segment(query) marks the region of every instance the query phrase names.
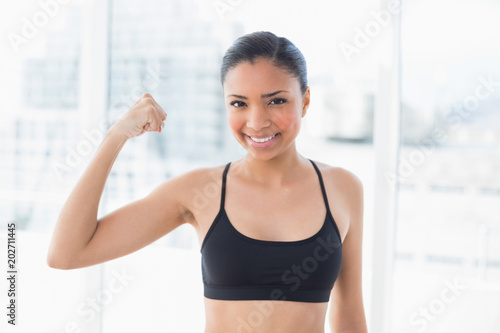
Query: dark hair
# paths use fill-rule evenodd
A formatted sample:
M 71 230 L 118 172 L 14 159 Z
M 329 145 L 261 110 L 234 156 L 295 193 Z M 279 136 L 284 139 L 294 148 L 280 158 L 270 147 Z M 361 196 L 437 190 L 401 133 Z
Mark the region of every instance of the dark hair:
M 299 49 L 290 41 L 286 38 L 277 36 L 271 32 L 259 31 L 242 36 L 237 39 L 226 52 L 222 60 L 221 73 L 220 72 L 222 85 L 229 70 L 244 62 L 249 62 L 253 64 L 255 59 L 259 58 L 263 58 L 271 60 L 275 66 L 286 70 L 294 77 L 298 79 L 302 93 L 305 93 L 307 86 L 307 70 L 305 58 Z

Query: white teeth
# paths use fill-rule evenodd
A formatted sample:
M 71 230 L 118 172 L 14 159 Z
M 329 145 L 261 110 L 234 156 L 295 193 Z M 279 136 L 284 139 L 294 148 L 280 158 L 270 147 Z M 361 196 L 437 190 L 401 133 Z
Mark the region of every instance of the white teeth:
M 259 139 L 251 137 L 250 138 L 254 141 L 260 143 L 266 142 L 270 140 L 276 136 L 277 134 L 274 135 L 267 138 Z

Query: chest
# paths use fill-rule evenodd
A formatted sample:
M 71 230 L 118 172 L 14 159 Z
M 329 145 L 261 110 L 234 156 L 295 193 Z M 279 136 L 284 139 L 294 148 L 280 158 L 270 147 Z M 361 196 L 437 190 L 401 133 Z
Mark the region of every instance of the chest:
M 327 209 L 320 188 L 308 185 L 294 188 L 286 188 L 278 190 L 269 190 L 265 191 L 254 188 L 242 188 L 234 187 L 227 189 L 224 208 L 231 223 L 239 232 L 251 238 L 273 241 L 292 241 L 304 239 L 312 235 L 320 229 L 325 220 Z

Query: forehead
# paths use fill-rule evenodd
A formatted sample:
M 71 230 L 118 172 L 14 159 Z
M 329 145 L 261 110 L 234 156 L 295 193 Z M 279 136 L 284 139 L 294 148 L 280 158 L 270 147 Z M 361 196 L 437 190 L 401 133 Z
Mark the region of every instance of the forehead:
M 247 61 L 240 63 L 228 71 L 224 83 L 224 92 L 228 94 L 246 94 L 251 95 L 253 91 L 256 94 L 266 93 L 279 90 L 300 91 L 300 85 L 297 79 L 286 70 L 273 64 L 271 60 L 260 58 L 251 63 Z

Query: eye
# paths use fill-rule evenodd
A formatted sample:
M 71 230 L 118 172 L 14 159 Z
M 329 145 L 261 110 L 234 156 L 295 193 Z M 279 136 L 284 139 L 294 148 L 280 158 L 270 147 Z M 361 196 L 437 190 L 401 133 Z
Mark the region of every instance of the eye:
M 231 104 L 229 105 L 233 106 L 237 108 L 242 107 L 247 105 L 244 102 L 240 101 L 233 101 L 229 103 Z
M 269 104 L 276 105 L 282 104 L 286 103 L 286 100 L 282 98 L 278 98 L 271 100 Z

